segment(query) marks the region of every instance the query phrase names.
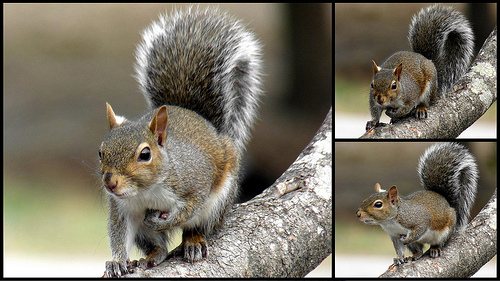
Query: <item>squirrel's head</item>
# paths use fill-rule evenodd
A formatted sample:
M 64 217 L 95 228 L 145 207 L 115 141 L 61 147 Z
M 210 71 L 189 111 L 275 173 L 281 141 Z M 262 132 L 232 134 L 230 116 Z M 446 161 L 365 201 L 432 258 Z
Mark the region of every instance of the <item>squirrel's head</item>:
M 393 216 L 395 212 L 392 211 L 396 209 L 400 199 L 398 196 L 397 186 L 393 186 L 387 191 L 382 189 L 378 182 L 375 186 L 376 193 L 373 194 L 363 201 L 356 213 L 359 219 L 363 222 L 367 224 L 378 224 L 383 221 Z
M 371 85 L 371 92 L 376 102 L 382 106 L 386 105 L 394 100 L 398 97 L 398 93 L 400 89 L 400 84 L 402 68 L 402 63 L 397 67 L 393 69 L 388 69 L 382 68 L 376 65 L 377 64 L 372 60 L 373 66 L 373 72 L 374 70 L 373 79 Z
M 121 198 L 125 198 L 134 196 L 144 188 L 153 185 L 162 169 L 163 157 L 160 147 L 165 145 L 166 126 L 168 118 L 166 111 L 166 107 L 162 107 L 146 117 L 136 122 L 132 122 L 115 115 L 110 105 L 107 103 L 107 110 L 108 122 L 110 126 L 110 131 L 103 141 L 99 150 L 99 156 L 101 164 L 100 172 L 104 186 L 109 193 Z

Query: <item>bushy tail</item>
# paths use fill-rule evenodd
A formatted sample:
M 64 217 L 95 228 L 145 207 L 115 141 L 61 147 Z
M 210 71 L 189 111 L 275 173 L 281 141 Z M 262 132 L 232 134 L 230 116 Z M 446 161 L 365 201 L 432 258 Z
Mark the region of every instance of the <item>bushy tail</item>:
M 434 191 L 444 196 L 450 204 L 455 209 L 457 216 L 457 229 L 462 229 L 467 223 L 477 190 L 479 173 L 474 156 L 462 145 L 455 143 L 441 143 L 434 145 L 427 149 L 421 157 L 417 168 L 422 184 L 425 189 Z
M 472 59 L 474 50 L 474 37 L 472 29 L 469 22 L 466 17 L 449 6 L 433 5 L 422 10 L 413 16 L 409 29 L 409 35 L 408 37 L 412 50 L 423 55 L 434 63 L 438 73 L 438 88 L 441 96 L 447 92 L 467 71 Z
M 192 110 L 211 122 L 219 132 L 232 138 L 239 150 L 243 150 L 249 135 L 249 131 L 254 119 L 259 96 L 262 91 L 260 87 L 261 65 L 261 56 L 260 45 L 251 32 L 246 31 L 240 22 L 214 9 L 189 8 L 184 11 L 177 11 L 168 16 L 160 16 L 159 22 L 154 22 L 143 34 L 143 42 L 138 46 L 136 54 L 137 60 L 136 71 L 141 90 L 152 108 L 156 108 L 165 105 L 175 105 Z

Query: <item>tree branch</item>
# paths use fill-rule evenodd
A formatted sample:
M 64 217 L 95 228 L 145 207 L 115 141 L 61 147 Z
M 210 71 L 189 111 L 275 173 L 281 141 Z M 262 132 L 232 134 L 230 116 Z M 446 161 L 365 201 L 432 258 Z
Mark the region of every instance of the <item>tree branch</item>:
M 497 251 L 497 207 L 496 203 L 497 199 L 497 193 L 496 189 L 489 201 L 483 208 L 479 214 L 468 224 L 465 230 L 461 235 L 453 236 L 441 252 L 441 258 L 430 258 L 427 254 L 419 260 L 407 263 L 397 266 L 392 266 L 383 274 L 379 277 L 397 277 L 401 278 L 410 277 L 423 277 L 430 278 L 434 277 L 463 278 L 469 277 L 476 273 L 479 269 L 496 255 Z
M 448 93 L 444 98 L 440 99 L 433 105 L 428 108 L 429 118 L 419 120 L 414 117 L 405 118 L 392 125 L 379 126 L 364 133 L 360 138 L 372 139 L 383 138 L 455 138 L 484 114 L 497 99 L 497 85 L 496 81 L 497 77 L 497 28 L 495 27 L 479 52 L 471 67 L 470 71 L 461 78 L 455 86 L 452 93 Z
M 322 125 L 310 143 L 282 176 L 271 186 L 250 201 L 232 206 L 221 229 L 206 239 L 209 249 L 209 257 L 202 261 L 190 264 L 179 258 L 170 259 L 156 267 L 145 270 L 138 270 L 126 277 L 293 277 L 302 277 L 311 271 L 332 252 L 332 110 L 331 108 Z

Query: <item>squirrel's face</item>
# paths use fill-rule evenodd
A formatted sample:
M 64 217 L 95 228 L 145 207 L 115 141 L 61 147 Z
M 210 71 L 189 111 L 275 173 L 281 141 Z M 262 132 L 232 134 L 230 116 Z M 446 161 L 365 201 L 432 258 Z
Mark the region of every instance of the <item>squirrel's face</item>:
M 100 173 L 102 177 L 103 185 L 107 192 L 119 198 L 126 198 L 135 196 L 144 189 L 152 185 L 156 180 L 162 161 L 162 157 L 161 152 L 158 146 L 154 141 L 154 135 L 146 136 L 144 128 L 136 130 L 133 125 L 126 123 L 112 129 L 101 145 L 99 152 L 101 166 Z
M 377 193 L 372 195 L 363 201 L 361 205 L 357 211 L 356 214 L 361 221 L 367 224 L 378 224 L 379 221 L 386 217 L 388 217 L 391 211 L 391 207 L 388 203 L 387 198 L 387 192 L 383 193 Z
M 398 98 L 398 94 L 400 85 L 399 81 L 396 79 L 391 79 L 390 82 L 383 82 L 379 79 L 375 79 L 372 81 L 370 94 L 374 100 L 381 108 L 386 110 L 386 115 L 392 118 L 400 117 L 406 115 L 408 110 L 407 109 L 403 99 Z M 377 75 L 382 73 L 379 72 Z
M 369 197 L 363 201 L 356 213 L 357 217 L 363 222 L 367 224 L 378 224 L 386 220 L 392 216 L 394 216 L 394 210 L 397 206 L 399 198 L 397 195 L 397 191 L 396 187 L 392 187 L 388 192 L 381 189 L 378 183 L 375 187 L 377 193 L 373 194 Z
M 158 180 L 163 168 L 163 155 L 160 147 L 165 145 L 167 118 L 166 107 L 164 106 L 155 111 L 136 122 L 131 122 L 123 118 L 116 116 L 109 104 L 107 104 L 107 114 L 110 131 L 101 145 L 99 152 L 99 156 L 101 164 L 100 172 L 102 177 L 103 184 L 107 192 L 119 198 L 127 198 L 132 197 L 154 185 Z
M 379 86 L 375 86 L 378 84 L 376 81 L 371 83 L 371 94 L 376 102 L 382 106 L 383 106 L 389 103 L 397 98 L 398 81 L 392 80 L 390 84 L 389 88 L 384 87 L 387 85 Z
M 397 68 L 393 69 L 382 68 L 376 65 L 376 64 L 373 60 L 373 79 L 371 85 L 371 94 L 376 102 L 382 106 L 386 106 L 397 98 L 400 87 L 400 83 L 402 67 L 401 63 Z

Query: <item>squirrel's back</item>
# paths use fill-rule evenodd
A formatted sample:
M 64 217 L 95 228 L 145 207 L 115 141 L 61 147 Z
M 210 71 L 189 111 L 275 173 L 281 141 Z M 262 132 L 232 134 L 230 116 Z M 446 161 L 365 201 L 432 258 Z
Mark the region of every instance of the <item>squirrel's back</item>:
M 185 11 L 179 11 L 160 17 L 159 22 L 154 22 L 143 34 L 143 42 L 138 46 L 137 53 L 136 76 L 141 89 L 151 108 L 155 108 L 165 105 L 175 105 L 192 110 L 212 123 L 219 133 L 229 136 L 241 152 L 249 136 L 249 129 L 253 122 L 260 93 L 261 57 L 260 45 L 252 33 L 245 30 L 240 22 L 214 9 L 203 9 L 191 7 Z
M 465 226 L 468 222 L 468 218 L 476 195 L 479 175 L 478 168 L 473 155 L 462 145 L 455 143 L 442 143 L 434 145 L 427 149 L 421 157 L 419 161 L 417 169 L 421 180 L 422 185 L 425 189 L 434 191 L 445 197 L 450 204 L 455 209 L 457 216 L 457 228 L 459 229 Z
M 465 74 L 472 60 L 474 49 L 474 35 L 470 24 L 466 17 L 459 12 L 455 11 L 452 7 L 436 4 L 423 9 L 415 15 L 414 15 L 410 24 L 408 38 L 413 52 L 420 53 L 434 63 L 438 73 L 438 87 L 441 95 L 454 85 L 459 78 Z

